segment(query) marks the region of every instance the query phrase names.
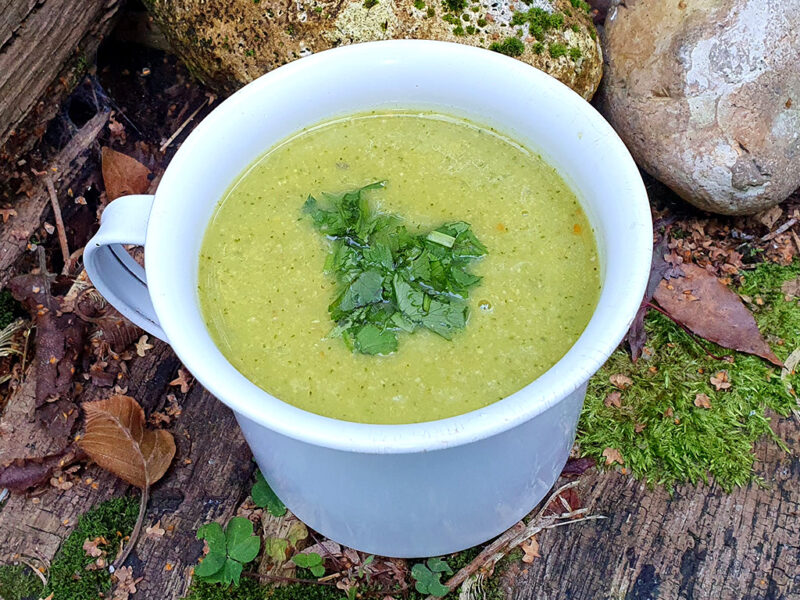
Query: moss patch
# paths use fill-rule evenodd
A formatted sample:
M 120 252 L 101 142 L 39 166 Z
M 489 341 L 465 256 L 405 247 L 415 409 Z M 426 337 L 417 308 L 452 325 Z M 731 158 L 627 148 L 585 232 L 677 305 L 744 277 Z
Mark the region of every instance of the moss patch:
M 794 374 L 781 381 L 780 370 L 759 358 L 736 353 L 705 342 L 710 352 L 719 355 L 735 355 L 733 364 L 710 358 L 694 340 L 668 319 L 652 311 L 646 321 L 648 339 L 646 355 L 634 366 L 626 350 L 617 350 L 590 383 L 579 427 L 578 441 L 584 453 L 604 463 L 603 451 L 607 448 L 618 449 L 624 460 L 624 468 L 650 484 L 661 484 L 670 489 L 678 483 L 706 481 L 711 477 L 726 491 L 753 481 L 754 443 L 763 436 L 769 436 L 777 443 L 782 444 L 770 427 L 769 410 L 786 417 L 797 403 L 794 393 L 799 378 Z M 800 308 L 797 300 L 786 301 L 780 289 L 782 283 L 800 275 L 800 264 L 784 267 L 772 264 L 765 264 L 743 274 L 743 283 L 738 292 L 764 301 L 763 305 L 754 304 L 750 306 L 762 332 L 783 361 L 800 341 Z M 621 392 L 621 406 L 606 406 L 605 398 L 616 389 L 608 380 L 612 374 L 624 374 L 632 379 L 631 387 Z M 722 370 L 727 371 L 732 387 L 719 392 L 710 382 L 711 376 Z M 712 408 L 706 409 L 695 405 L 696 394 L 707 394 Z
M 26 314 L 19 303 L 15 300 L 8 289 L 4 289 L 0 291 L 0 329 L 4 328 L 17 318 L 25 315 Z
M 139 503 L 137 497 L 125 496 L 101 503 L 80 517 L 77 527 L 65 540 L 54 558 L 49 574 L 48 586 L 43 593 L 45 597 L 51 593 L 56 599 L 83 600 L 96 600 L 109 590 L 111 586 L 110 574 L 104 569 L 88 571 L 84 568 L 95 560 L 86 555 L 82 547 L 84 540 L 101 536 L 108 540 L 111 547 L 109 554 L 114 555 L 120 539 L 130 534 L 137 518 Z
M 2 565 L 0 568 L 0 597 L 4 600 L 34 600 L 40 597 L 43 589 L 43 585 L 41 581 L 28 567 L 20 565 Z
M 509 56 L 516 57 L 522 55 L 525 49 L 523 42 L 516 37 L 508 37 L 501 42 L 494 42 L 489 47 L 490 50 Z

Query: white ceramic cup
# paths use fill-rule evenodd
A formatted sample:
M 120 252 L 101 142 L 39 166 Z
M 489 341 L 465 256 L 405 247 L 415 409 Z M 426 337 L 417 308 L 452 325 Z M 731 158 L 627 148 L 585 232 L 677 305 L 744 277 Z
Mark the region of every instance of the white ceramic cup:
M 589 104 L 557 80 L 515 59 L 473 47 L 442 42 L 401 40 L 360 44 L 330 50 L 290 63 L 254 81 L 222 103 L 199 124 L 175 154 L 154 196 L 119 197 L 105 209 L 100 230 L 85 248 L 85 266 L 94 285 L 121 313 L 150 333 L 170 343 L 179 358 L 203 386 L 232 409 L 264 475 L 283 502 L 304 522 L 332 539 L 365 552 L 400 557 L 440 555 L 473 546 L 499 534 L 529 512 L 553 485 L 569 454 L 589 377 L 600 367 L 624 336 L 643 296 L 651 261 L 652 233 L 648 199 L 637 168 L 617 134 Z M 574 189 L 595 231 L 602 267 L 602 291 L 595 313 L 579 340 L 556 365 L 522 390 L 487 407 L 444 420 L 404 425 L 376 425 L 339 421 L 297 409 L 257 387 L 227 361 L 209 336 L 197 301 L 198 257 L 205 228 L 224 191 L 246 166 L 273 145 L 301 129 L 328 119 L 371 109 L 432 109 L 493 127 L 541 154 Z M 144 244 L 146 272 L 131 259 L 120 244 Z

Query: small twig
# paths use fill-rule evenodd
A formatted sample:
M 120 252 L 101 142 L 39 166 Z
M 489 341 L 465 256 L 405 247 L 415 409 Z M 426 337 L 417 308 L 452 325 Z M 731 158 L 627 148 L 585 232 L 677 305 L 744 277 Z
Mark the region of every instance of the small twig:
M 149 496 L 149 486 L 145 486 L 141 491 L 141 495 L 139 511 L 136 523 L 127 543 L 123 549 L 121 555 L 117 557 L 112 566 L 114 571 L 123 565 L 135 545 L 141 531 L 146 513 Z
M 762 237 L 761 240 L 763 242 L 769 241 L 785 232 L 795 225 L 799 221 L 795 218 L 790 218 L 781 226 L 774 231 Z
M 799 253 L 800 251 L 800 239 L 797 234 L 793 231 L 789 232 L 791 233 L 793 240 L 798 251 Z
M 318 580 L 304 579 L 285 576 L 281 576 L 257 573 L 253 572 L 243 572 L 242 575 L 256 579 L 270 581 L 277 581 L 291 583 L 302 583 L 327 586 L 334 586 L 335 584 Z
M 77 264 L 78 260 L 83 256 L 84 248 L 82 247 L 73 252 L 65 262 L 62 270 L 62 274 L 69 276 Z
M 347 574 L 347 571 L 343 572 L 336 572 L 325 576 L 318 579 L 319 582 L 326 582 L 341 577 L 346 574 Z
M 216 96 L 208 94 L 202 104 L 190 114 L 176 130 L 160 147 L 160 151 L 162 154 L 183 130 L 204 107 L 211 104 L 216 100 Z
M 336 564 L 338 571 L 343 572 L 345 571 L 341 562 L 334 556 L 323 542 L 315 535 L 313 531 L 309 531 L 310 535 L 314 540 L 316 545 L 319 545 L 327 556 Z
M 722 361 L 726 361 L 726 358 L 718 356 L 709 351 L 700 340 L 702 339 L 693 332 L 685 325 L 678 320 L 667 311 L 664 309 L 652 303 L 647 302 L 647 306 L 660 313 L 672 321 L 684 330 L 700 347 L 708 356 L 716 360 Z
M 509 552 L 531 537 L 544 530 L 589 520 L 604 519 L 602 515 L 583 516 L 577 519 L 573 517 L 584 515 L 589 510 L 584 508 L 552 516 L 544 516 L 544 513 L 555 499 L 559 498 L 563 492 L 578 485 L 579 481 L 573 481 L 555 490 L 544 503 L 540 510 L 527 526 L 521 520 L 497 538 L 467 565 L 459 571 L 444 584 L 452 591 L 481 569 L 488 565 L 494 565 Z M 434 596 L 430 596 L 425 600 L 436 600 Z
M 43 586 L 47 587 L 47 579 L 44 574 L 40 571 L 29 561 L 25 557 L 20 557 L 18 560 L 30 568 L 30 570 L 38 576 L 42 582 Z
M 66 268 L 70 258 L 70 254 L 60 206 L 52 179 L 49 174 L 45 174 L 44 179 L 49 195 L 54 215 L 62 256 Z

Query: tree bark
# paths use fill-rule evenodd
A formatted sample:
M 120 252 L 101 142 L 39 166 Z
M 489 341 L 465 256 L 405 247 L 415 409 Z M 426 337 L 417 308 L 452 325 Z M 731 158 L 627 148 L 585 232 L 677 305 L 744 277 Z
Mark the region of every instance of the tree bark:
M 0 163 L 13 163 L 15 158 L 28 150 L 44 132 L 46 124 L 56 113 L 62 100 L 72 89 L 88 66 L 94 63 L 94 55 L 101 40 L 110 31 L 122 0 L 0 0 Z
M 787 600 L 800 598 L 800 458 L 796 455 L 800 444 L 800 431 L 794 419 L 784 419 L 774 427 L 786 442 L 793 454 L 783 453 L 773 442 L 763 441 L 757 447 L 757 470 L 765 485 L 755 483 L 727 494 L 714 485 L 680 486 L 671 497 L 663 488 L 648 490 L 644 484 L 618 473 L 588 472 L 581 477 L 579 495 L 591 512 L 606 515 L 608 519 L 573 525 L 542 533 L 538 538 L 542 557 L 523 570 L 519 564 L 512 568 L 505 579 L 508 600 L 599 600 L 697 600 L 711 598 L 722 600 Z

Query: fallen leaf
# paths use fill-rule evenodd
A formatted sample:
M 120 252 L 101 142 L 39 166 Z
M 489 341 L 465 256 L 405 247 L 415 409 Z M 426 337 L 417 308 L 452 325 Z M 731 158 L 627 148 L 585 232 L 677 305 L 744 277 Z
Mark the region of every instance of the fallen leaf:
M 113 577 L 116 582 L 116 586 L 112 595 L 111 600 L 128 600 L 129 596 L 137 591 L 136 585 L 144 578 L 141 577 L 134 579 L 131 566 L 118 568 L 114 573 Z
M 800 298 L 800 277 L 795 279 L 786 281 L 781 285 L 781 290 L 784 296 L 787 301 L 791 300 L 795 298 Z
M 710 409 L 711 405 L 710 398 L 706 394 L 702 393 L 698 393 L 695 397 L 694 404 L 697 407 L 701 408 Z
M 692 264 L 683 264 L 685 276 L 670 280 L 669 285 L 663 280 L 654 294 L 654 298 L 670 317 L 699 336 L 724 347 L 761 357 L 778 366 L 782 366 L 782 362 L 771 350 L 761 334 L 751 312 L 747 308 L 738 295 L 726 287 L 713 275 L 704 269 Z M 684 292 L 689 290 L 699 301 L 688 301 Z
M 674 416 L 674 411 L 672 407 L 670 407 L 662 414 L 666 417 L 671 418 Z
M 82 358 L 87 324 L 72 312 L 72 307 L 57 293 L 72 286 L 72 281 L 49 273 L 43 268 L 44 258 L 40 253 L 40 272 L 18 276 L 11 280 L 8 287 L 12 294 L 32 315 L 37 331 L 35 356 L 33 361 L 36 381 L 35 396 L 36 416 L 54 438 L 66 437 L 70 434 L 78 415 L 77 407 L 73 401 L 74 393 L 73 379 Z
M 610 447 L 603 450 L 602 455 L 606 460 L 605 465 L 611 465 L 615 463 L 624 464 L 624 460 L 619 450 Z
M 596 463 L 594 459 L 590 457 L 582 457 L 580 458 L 570 458 L 562 470 L 561 475 L 564 476 L 570 476 L 574 477 L 582 474 L 587 470 L 595 465 Z
M 756 214 L 754 218 L 761 222 L 766 228 L 771 230 L 783 214 L 783 210 L 778 206 L 774 206 L 774 207 Z
M 73 444 L 69 444 L 64 450 L 44 457 L 15 459 L 0 468 L 0 489 L 7 488 L 12 491 L 21 492 L 45 483 L 51 476 L 54 470 L 58 468 L 63 468 L 86 457 L 85 453 Z
M 10 217 L 17 216 L 17 210 L 10 208 L 2 208 L 0 211 L 0 215 L 2 218 L 3 223 L 6 223 Z
M 539 551 L 540 547 L 536 537 L 532 537 L 526 542 L 520 544 L 520 548 L 523 550 L 524 554 L 522 561 L 529 564 L 534 562 L 535 558 L 541 558 L 541 555 Z
M 135 345 L 137 356 L 144 357 L 147 350 L 152 349 L 154 346 L 148 343 L 148 335 L 142 335 L 139 339 Z
M 142 488 L 148 487 L 160 479 L 168 468 L 174 456 L 176 449 L 172 434 L 163 430 L 148 430 L 144 428 L 145 422 L 144 410 L 131 396 L 117 395 L 105 400 L 83 403 L 86 422 L 86 433 L 78 443 L 94 462 L 127 482 Z
M 154 525 L 146 527 L 145 531 L 147 538 L 158 538 L 163 537 L 165 533 L 165 529 L 162 528 L 159 519 Z
M 559 516 L 566 513 L 572 512 L 581 508 L 582 506 L 579 496 L 574 488 L 568 488 L 560 493 L 547 506 L 544 515 L 554 515 Z
M 146 193 L 150 185 L 150 170 L 135 159 L 124 154 L 103 146 L 102 151 L 102 173 L 108 200 L 112 201 L 119 197 L 126 195 Z
M 621 408 L 621 393 L 618 391 L 614 391 L 607 395 L 604 401 L 604 405 L 607 407 L 612 407 Z
M 170 386 L 180 386 L 180 391 L 185 394 L 189 392 L 191 388 L 192 378 L 185 369 L 179 367 L 178 373 L 178 377 L 169 383 Z
M 86 538 L 83 543 L 82 547 L 87 556 L 95 558 L 105 555 L 105 551 L 99 548 L 100 545 L 108 545 L 107 540 L 103 537 L 97 537 L 93 539 Z
M 729 389 L 731 385 L 727 371 L 720 371 L 710 378 L 710 382 L 714 385 L 715 389 L 718 391 Z
M 610 383 L 616 387 L 623 390 L 631 386 L 633 382 L 632 382 L 631 378 L 622 374 L 614 374 L 609 377 Z

